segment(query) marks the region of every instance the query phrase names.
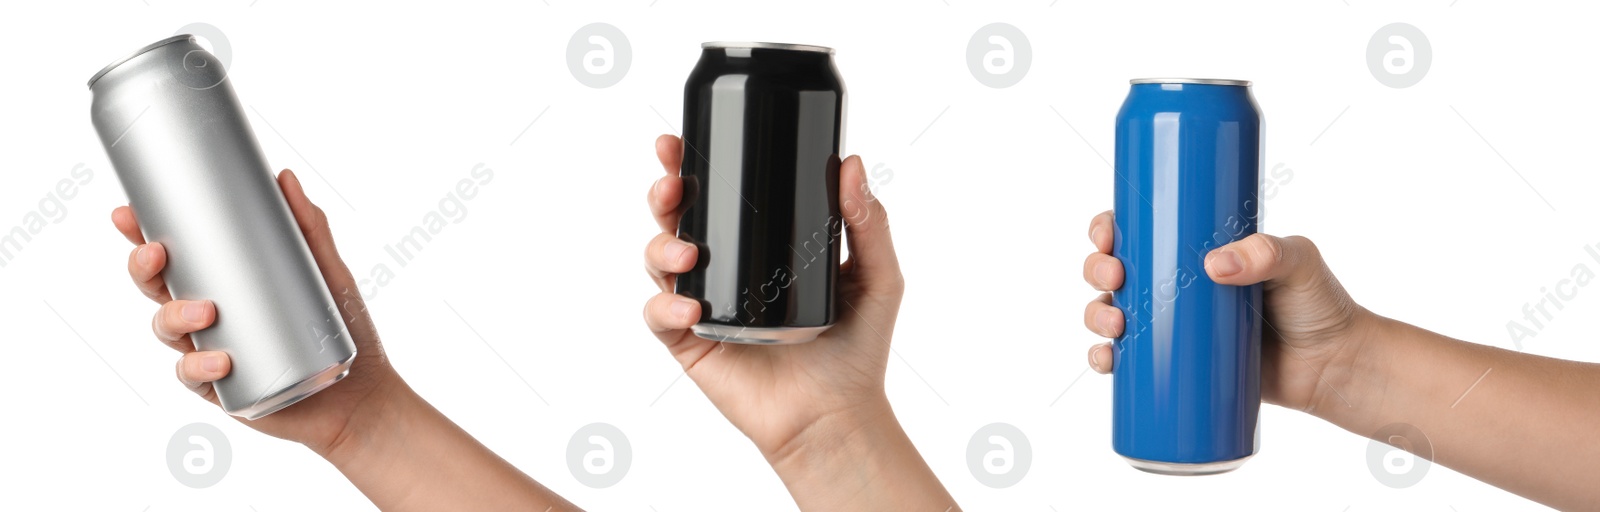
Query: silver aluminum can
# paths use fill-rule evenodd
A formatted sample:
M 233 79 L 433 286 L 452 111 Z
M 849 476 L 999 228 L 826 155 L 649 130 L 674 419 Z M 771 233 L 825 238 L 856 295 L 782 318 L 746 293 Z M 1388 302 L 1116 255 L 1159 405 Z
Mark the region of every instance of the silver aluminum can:
M 185 34 L 156 42 L 104 68 L 90 80 L 92 120 L 147 240 L 164 244 L 169 260 L 162 274 L 173 299 L 214 301 L 217 312 L 215 324 L 191 335 L 196 349 L 227 352 L 232 362 L 232 372 L 214 385 L 224 411 L 253 420 L 287 407 L 337 382 L 346 375 L 357 352 L 333 299 L 237 99 L 222 63 Z

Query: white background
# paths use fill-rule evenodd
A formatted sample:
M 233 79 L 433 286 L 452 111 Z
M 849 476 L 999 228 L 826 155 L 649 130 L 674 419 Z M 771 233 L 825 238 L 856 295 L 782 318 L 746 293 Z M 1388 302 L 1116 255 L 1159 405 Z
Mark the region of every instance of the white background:
M 279 0 L 200 2 L 118 0 L 86 5 L 45 2 L 0 6 L 0 46 L 7 69 L 0 84 L 0 227 L 9 232 L 80 162 L 95 173 L 61 215 L 1 269 L 0 508 L 150 511 L 364 509 L 372 506 L 331 467 L 303 448 L 255 433 L 188 393 L 173 377 L 174 354 L 148 332 L 153 305 L 136 292 L 124 270 L 129 246 L 110 226 L 109 211 L 126 200 L 90 124 L 85 81 L 103 65 L 195 21 L 219 26 L 233 47 L 231 77 L 274 167 L 295 169 L 330 218 L 341 252 L 359 277 L 389 258 L 382 248 L 408 233 L 479 162 L 496 170 L 461 222 L 451 224 L 369 304 L 400 373 L 441 410 L 518 467 L 579 505 L 598 510 L 786 510 L 794 505 L 756 450 L 718 414 L 640 322 L 640 308 L 655 289 L 641 269 L 642 246 L 656 230 L 642 198 L 659 174 L 651 141 L 681 124 L 682 86 L 704 40 L 768 40 L 833 46 L 850 92 L 847 149 L 894 171 L 877 189 L 890 209 L 908 286 L 887 379 L 895 410 L 938 476 L 968 510 L 1166 509 L 1364 511 L 1529 509 L 1532 503 L 1435 465 L 1419 485 L 1398 491 L 1381 485 L 1367 469 L 1367 440 L 1297 412 L 1265 406 L 1261 454 L 1234 474 L 1191 479 L 1145 475 L 1126 466 L 1109 448 L 1110 379 L 1085 372 L 1084 348 L 1099 340 L 1081 326 L 1081 306 L 1096 295 L 1079 279 L 1089 217 L 1111 206 L 1112 121 L 1132 76 L 1215 76 L 1251 79 L 1268 121 L 1265 165 L 1294 169 L 1268 206 L 1267 232 L 1312 236 L 1355 298 L 1370 309 L 1456 337 L 1514 349 L 1505 326 L 1578 264 L 1600 269 L 1582 249 L 1596 238 L 1594 143 L 1600 137 L 1591 13 L 1571 13 L 1572 3 L 1459 1 L 1157 2 L 824 2 L 758 5 L 732 1 L 518 2 L 488 6 L 411 2 L 348 6 Z M 199 491 L 178 484 L 165 465 L 166 443 L 176 428 L 194 422 L 217 424 L 230 439 L 235 460 L 221 484 Z M 634 466 L 614 488 L 590 489 L 574 480 L 563 457 L 574 430 L 594 421 L 619 426 L 633 443 Z M 1017 425 L 1032 442 L 1032 469 L 1014 488 L 985 488 L 967 470 L 966 445 L 977 428 L 996 421 Z M 1394 21 L 1419 26 L 1433 44 L 1433 67 L 1418 86 L 1384 87 L 1366 69 L 1366 44 L 1377 29 Z M 1016 25 L 1032 43 L 1032 67 L 1021 83 L 1003 90 L 980 85 L 964 63 L 973 31 L 993 21 Z M 565 62 L 567 40 L 593 21 L 616 25 L 631 41 L 633 64 L 619 85 L 595 90 L 575 81 Z M 1600 361 L 1600 289 L 1583 289 L 1523 350 L 1556 357 Z M 448 300 L 505 360 L 493 353 L 444 303 Z

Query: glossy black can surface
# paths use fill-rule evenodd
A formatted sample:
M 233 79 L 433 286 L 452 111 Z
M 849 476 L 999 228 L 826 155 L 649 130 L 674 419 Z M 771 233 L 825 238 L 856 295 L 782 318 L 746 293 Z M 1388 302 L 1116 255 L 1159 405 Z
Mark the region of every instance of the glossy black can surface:
M 703 313 L 694 333 L 708 339 L 749 343 L 798 343 L 812 340 L 835 321 L 835 296 L 843 229 L 839 213 L 839 171 L 846 95 L 829 48 L 764 43 L 707 43 L 685 87 L 683 138 L 684 211 L 677 236 L 699 247 L 697 266 L 678 277 L 675 292 L 700 301 Z

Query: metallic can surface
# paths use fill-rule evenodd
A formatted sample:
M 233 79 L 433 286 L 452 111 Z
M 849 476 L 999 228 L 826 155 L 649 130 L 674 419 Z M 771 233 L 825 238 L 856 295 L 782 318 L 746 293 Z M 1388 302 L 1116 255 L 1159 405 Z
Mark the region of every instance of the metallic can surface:
M 1114 341 L 1113 446 L 1138 469 L 1163 474 L 1192 475 L 1221 473 L 1238 467 L 1257 451 L 1260 393 L 1261 285 L 1241 287 L 1215 284 L 1204 271 L 1204 258 L 1211 250 L 1256 233 L 1260 219 L 1258 201 L 1261 116 L 1247 82 L 1185 79 L 1135 80 L 1116 120 L 1114 256 L 1123 262 L 1126 278 L 1112 301 L 1124 313 L 1125 333 Z
M 701 302 L 702 317 L 692 330 L 705 339 L 746 343 L 801 343 L 812 340 L 835 322 L 835 295 L 843 224 L 839 211 L 839 172 L 846 94 L 828 48 L 768 43 L 706 43 L 685 88 L 683 139 L 684 212 L 678 228 L 678 237 L 699 247 L 697 266 L 677 277 L 676 292 Z
M 163 243 L 169 259 L 162 273 L 173 299 L 212 299 L 217 309 L 216 323 L 191 335 L 197 349 L 226 351 L 233 361 L 230 374 L 214 384 L 222 407 L 230 414 L 253 420 L 284 408 L 338 381 L 347 373 L 356 351 L 335 303 L 259 146 L 220 62 L 187 35 L 161 40 L 108 67 L 91 79 L 93 123 L 123 186 L 147 241 Z

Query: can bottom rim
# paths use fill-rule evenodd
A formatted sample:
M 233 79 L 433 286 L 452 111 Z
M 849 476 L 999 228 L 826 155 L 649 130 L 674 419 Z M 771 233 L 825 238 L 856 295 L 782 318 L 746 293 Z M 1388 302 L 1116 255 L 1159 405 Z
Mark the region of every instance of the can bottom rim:
M 691 328 L 695 335 L 707 340 L 747 344 L 770 345 L 797 344 L 811 342 L 832 325 L 816 327 L 793 327 L 765 328 L 712 324 L 703 322 L 696 324 Z
M 1229 472 L 1239 468 L 1253 456 L 1254 454 L 1237 459 L 1226 461 L 1203 463 L 1180 463 L 1153 461 L 1124 456 L 1130 465 L 1139 470 L 1155 474 L 1174 476 L 1200 476 L 1220 474 Z
M 263 397 L 248 407 L 229 412 L 229 414 L 251 420 L 256 420 L 288 407 L 325 389 L 346 377 L 355 357 L 353 352 L 348 359 L 332 365 L 301 381 L 277 393 Z

